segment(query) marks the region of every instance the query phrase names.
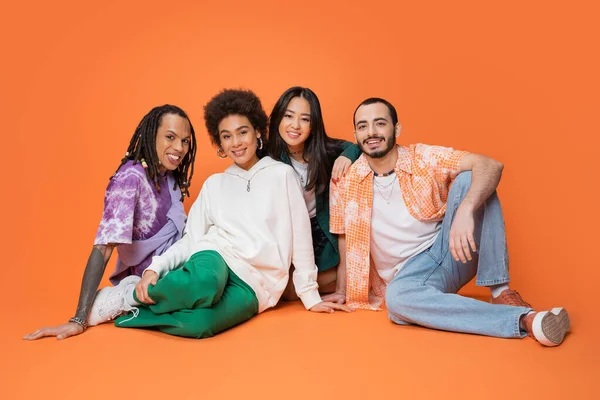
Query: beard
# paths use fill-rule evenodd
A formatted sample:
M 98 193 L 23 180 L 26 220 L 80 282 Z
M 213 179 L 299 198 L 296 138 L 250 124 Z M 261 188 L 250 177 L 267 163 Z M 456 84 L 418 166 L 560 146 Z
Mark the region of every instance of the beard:
M 388 154 L 393 148 L 395 144 L 395 135 L 393 134 L 387 137 L 377 135 L 371 136 L 366 139 L 362 142 L 357 142 L 357 144 L 363 153 L 364 153 L 371 158 L 381 158 Z M 365 144 L 367 140 L 373 139 L 374 138 L 380 138 L 384 139 L 385 148 L 380 150 L 370 150 L 366 148 Z

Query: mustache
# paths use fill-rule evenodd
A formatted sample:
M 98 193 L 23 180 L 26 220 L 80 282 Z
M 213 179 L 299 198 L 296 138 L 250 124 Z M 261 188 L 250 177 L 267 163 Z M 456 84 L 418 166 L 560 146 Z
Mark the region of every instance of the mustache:
M 383 136 L 378 135 L 374 135 L 365 139 L 365 140 L 361 143 L 366 144 L 367 141 L 374 139 L 383 139 L 381 140 L 385 141 L 385 137 Z

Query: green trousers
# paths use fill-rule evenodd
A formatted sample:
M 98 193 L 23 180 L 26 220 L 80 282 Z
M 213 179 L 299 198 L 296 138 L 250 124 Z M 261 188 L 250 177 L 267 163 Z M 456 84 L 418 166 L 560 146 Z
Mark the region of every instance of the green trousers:
M 216 251 L 209 250 L 195 253 L 180 269 L 172 271 L 162 278 L 153 286 L 149 285 L 148 294 L 157 304 L 139 306 L 139 315 L 133 319 L 131 314 L 119 317 L 115 322 L 116 327 L 141 328 L 152 328 L 173 335 L 195 338 L 208 338 L 246 321 L 258 314 L 258 301 L 253 290 L 232 271 L 223 259 Z

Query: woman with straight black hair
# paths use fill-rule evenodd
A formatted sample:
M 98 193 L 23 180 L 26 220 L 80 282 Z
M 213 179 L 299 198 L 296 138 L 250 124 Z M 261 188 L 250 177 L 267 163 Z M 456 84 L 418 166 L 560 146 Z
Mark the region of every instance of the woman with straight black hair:
M 361 154 L 359 147 L 352 143 L 338 139 L 330 138 L 326 132 L 319 99 L 311 89 L 300 87 L 291 87 L 282 94 L 272 110 L 269 121 L 268 153 L 271 157 L 292 166 L 298 175 L 304 189 L 304 196 L 311 220 L 312 236 L 315 259 L 319 272 L 318 280 L 321 293 L 335 292 L 336 268 L 340 261 L 337 236 L 329 231 L 329 184 L 331 179 L 341 177 L 349 167 Z M 291 300 L 296 298 L 292 287 L 288 285 L 282 299 Z

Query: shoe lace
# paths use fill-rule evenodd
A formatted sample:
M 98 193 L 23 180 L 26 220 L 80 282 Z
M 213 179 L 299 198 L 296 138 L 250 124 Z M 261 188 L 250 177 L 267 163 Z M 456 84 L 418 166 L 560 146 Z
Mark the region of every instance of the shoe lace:
M 130 306 L 129 304 L 125 303 L 123 309 L 126 312 L 130 312 L 131 310 L 132 314 L 130 318 L 118 322 L 119 324 L 130 321 L 131 320 L 135 318 L 139 315 L 139 308 L 134 306 Z
M 507 292 L 503 294 L 504 300 L 504 301 L 507 305 L 514 306 L 524 306 L 530 308 L 532 308 L 530 304 L 523 300 L 523 299 L 517 291 L 507 291 Z
M 126 302 L 122 293 L 118 293 L 115 291 L 109 294 L 103 306 L 98 311 L 101 317 L 106 318 L 107 315 L 111 320 L 113 320 L 125 312 L 133 311 L 133 317 L 129 319 L 135 318 L 139 314 L 139 310 L 137 307 L 131 306 Z

